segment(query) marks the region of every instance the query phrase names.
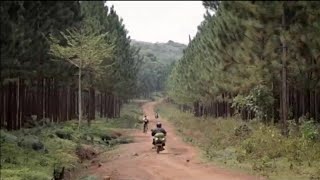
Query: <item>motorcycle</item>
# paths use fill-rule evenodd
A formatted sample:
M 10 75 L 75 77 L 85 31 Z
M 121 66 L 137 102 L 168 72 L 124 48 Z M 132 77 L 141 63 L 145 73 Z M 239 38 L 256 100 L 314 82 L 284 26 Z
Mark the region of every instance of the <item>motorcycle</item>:
M 162 133 L 158 133 L 154 135 L 154 139 L 155 145 L 154 144 L 157 153 L 159 153 L 159 152 L 164 150 L 163 146 L 166 140 L 166 138 L 164 134 Z

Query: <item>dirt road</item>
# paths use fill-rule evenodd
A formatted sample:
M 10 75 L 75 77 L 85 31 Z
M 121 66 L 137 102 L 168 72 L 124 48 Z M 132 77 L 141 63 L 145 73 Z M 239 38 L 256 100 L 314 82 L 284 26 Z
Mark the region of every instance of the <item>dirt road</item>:
M 98 176 L 102 179 L 106 176 L 110 176 L 112 180 L 257 180 L 263 178 L 254 177 L 236 172 L 219 168 L 201 163 L 199 159 L 199 154 L 195 148 L 183 142 L 174 132 L 175 132 L 172 126 L 165 120 L 160 117 L 157 121 L 161 122 L 168 133 L 167 138 L 167 144 L 166 149 L 158 154 L 152 148 L 152 139 L 150 135 L 150 129 L 155 127 L 156 119 L 155 121 L 153 108 L 157 102 L 150 102 L 143 105 L 143 110 L 150 120 L 149 129 L 148 134 L 145 134 L 140 131 L 134 131 L 131 135 L 135 137 L 135 142 L 130 144 L 122 145 L 116 151 L 117 155 L 111 160 L 107 161 L 100 167 L 95 166 L 89 167 L 88 171 L 92 175 Z

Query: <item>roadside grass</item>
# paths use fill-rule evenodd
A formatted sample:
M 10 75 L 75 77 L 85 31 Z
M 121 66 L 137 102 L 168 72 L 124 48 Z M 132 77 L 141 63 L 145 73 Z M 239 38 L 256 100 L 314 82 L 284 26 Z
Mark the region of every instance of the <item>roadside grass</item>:
M 99 118 L 91 122 L 90 128 L 84 123 L 80 130 L 78 130 L 78 125 L 76 120 L 55 124 L 47 124 L 42 126 L 10 132 L 1 129 L 0 138 L 1 146 L 0 151 L 1 155 L 0 163 L 1 179 L 12 180 L 52 180 L 54 170 L 61 173 L 62 167 L 65 167 L 65 172 L 71 172 L 81 166 L 81 162 L 87 160 L 100 153 L 113 149 L 119 144 L 132 143 L 132 138 L 122 134 L 122 129 L 135 128 L 138 120 L 137 116 L 141 115 L 140 107 L 135 103 L 124 105 L 120 118 L 110 119 L 108 120 Z
M 293 180 L 297 179 L 302 180 L 320 179 L 320 142 L 308 140 L 298 135 L 292 135 L 285 137 L 280 134 L 279 129 L 273 126 L 267 126 L 257 121 L 245 122 L 231 118 L 224 119 L 222 118 L 196 118 L 191 113 L 179 111 L 175 105 L 164 102 L 157 107 L 162 115 L 175 125 L 177 131 L 185 141 L 199 147 L 203 153 L 203 158 L 207 161 L 226 167 L 240 169 L 251 174 L 259 174 L 274 180 Z
M 163 92 L 159 92 L 161 91 L 157 92 L 153 92 L 151 96 L 151 100 L 154 101 L 156 101 L 162 98 L 163 96 Z
M 124 104 L 123 106 L 119 118 L 108 119 L 106 120 L 107 124 L 108 127 L 112 128 L 123 129 L 134 128 L 138 128 L 140 120 L 143 114 L 143 112 L 140 106 L 141 103 L 136 103 L 132 102 L 134 103 Z M 98 118 L 98 119 L 103 121 L 103 119 Z

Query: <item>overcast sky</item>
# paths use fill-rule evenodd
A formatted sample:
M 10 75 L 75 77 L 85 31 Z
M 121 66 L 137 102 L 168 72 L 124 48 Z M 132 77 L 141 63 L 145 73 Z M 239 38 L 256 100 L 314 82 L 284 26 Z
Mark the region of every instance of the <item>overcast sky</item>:
M 206 11 L 202 5 L 202 1 L 107 1 L 107 6 L 112 7 L 109 5 L 114 5 L 116 11 L 119 16 L 123 18 L 123 21 L 132 39 L 150 42 L 166 42 L 169 40 L 186 44 L 188 43 L 189 33 L 193 38 L 197 31 L 197 27 L 203 19 L 203 15 Z

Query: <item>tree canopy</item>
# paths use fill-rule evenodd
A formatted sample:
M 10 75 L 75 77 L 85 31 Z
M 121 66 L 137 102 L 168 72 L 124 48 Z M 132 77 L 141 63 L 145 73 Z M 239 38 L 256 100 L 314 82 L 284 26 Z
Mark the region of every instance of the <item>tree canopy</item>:
M 121 18 L 119 18 L 114 8 L 105 6 L 105 1 L 88 2 L 84 1 L 53 2 L 37 1 L 8 1 L 1 4 L 1 80 L 1 97 L 5 98 L 1 102 L 1 123 L 9 129 L 20 128 L 31 115 L 37 115 L 37 119 L 48 118 L 54 121 L 61 121 L 73 118 L 78 115 L 80 110 L 75 104 L 83 104 L 85 114 L 89 113 L 88 118 L 94 119 L 95 107 L 100 109 L 100 114 L 110 117 L 118 116 L 120 107 L 122 101 L 134 97 L 138 86 L 137 79 L 142 60 L 138 48 L 131 46 L 131 40 Z M 83 92 L 83 99 L 78 99 L 74 94 L 79 89 Z M 81 79 L 81 83 L 78 83 L 77 74 Z M 76 85 L 82 84 L 81 88 Z M 37 104 L 31 107 L 30 104 Z M 8 108 L 13 110 L 9 112 Z M 81 73 L 77 72 L 81 69 Z
M 275 107 L 273 118 L 281 116 L 282 109 L 289 109 L 288 118 L 297 118 L 308 113 L 314 118 L 319 119 L 319 101 L 320 75 L 319 42 L 317 37 L 320 33 L 319 24 L 320 15 L 318 10 L 320 6 L 319 2 L 262 2 L 240 1 L 233 2 L 223 1 L 212 2 L 204 1 L 203 3 L 206 8 L 215 11 L 213 15 L 207 13 L 203 22 L 199 25 L 197 34 L 191 41 L 181 58 L 174 68 L 167 83 L 167 89 L 171 98 L 178 103 L 191 105 L 195 102 L 199 102 L 205 106 L 213 102 L 226 102 L 230 107 L 234 97 L 238 95 L 248 96 L 255 87 L 265 88 L 271 97 L 275 99 L 274 103 L 269 104 L 269 108 Z M 287 97 L 287 101 L 279 98 Z M 295 104 L 300 104 L 298 108 Z

